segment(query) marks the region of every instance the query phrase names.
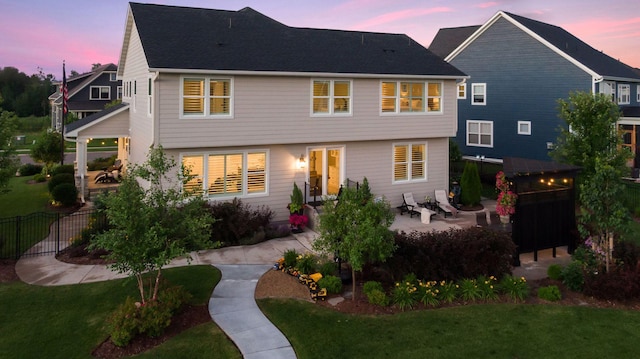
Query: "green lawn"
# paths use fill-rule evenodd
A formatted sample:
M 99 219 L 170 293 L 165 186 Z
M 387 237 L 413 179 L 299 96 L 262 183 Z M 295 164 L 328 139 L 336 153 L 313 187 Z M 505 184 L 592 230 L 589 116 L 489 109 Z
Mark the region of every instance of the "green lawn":
M 322 358 L 568 358 L 635 358 L 640 350 L 640 312 L 572 306 L 499 304 L 473 305 L 403 313 L 398 315 L 368 316 L 347 315 L 314 304 L 292 300 L 265 300 L 259 300 L 259 305 L 269 318 L 280 328 L 290 341 L 299 359 Z
M 102 329 L 106 318 L 128 295 L 136 298 L 137 292 L 135 282 L 131 280 L 117 280 L 108 282 L 52 287 L 33 286 L 18 282 L 0 285 L 1 308 L 0 316 L 0 353 L 0 357 L 27 358 L 91 358 L 90 352 L 109 335 Z M 213 322 L 195 327 L 168 341 L 141 357 L 148 358 L 173 358 L 180 357 L 199 358 L 210 357 L 213 352 L 216 358 L 241 358 L 240 353 L 233 344 Z M 189 266 L 165 270 L 165 276 L 171 283 L 183 285 L 193 294 L 192 304 L 206 304 L 215 286 L 220 279 L 220 271 L 211 266 Z
M 28 177 L 15 177 L 10 180 L 9 184 L 11 191 L 5 194 L 0 194 L 0 218 L 13 217 L 20 215 L 25 215 L 46 210 L 46 205 L 49 198 L 47 183 L 28 184 L 27 182 L 33 178 L 30 176 Z

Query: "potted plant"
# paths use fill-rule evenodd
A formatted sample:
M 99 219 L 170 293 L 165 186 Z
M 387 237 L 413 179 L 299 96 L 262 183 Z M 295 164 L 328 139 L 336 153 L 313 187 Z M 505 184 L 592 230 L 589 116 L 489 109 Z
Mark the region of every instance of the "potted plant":
M 496 211 L 500 217 L 501 222 L 505 224 L 509 222 L 510 215 L 515 214 L 515 206 L 517 199 L 517 195 L 509 189 L 509 183 L 506 179 L 506 177 L 502 171 L 499 171 L 496 175 L 496 187 L 499 192 L 496 205 Z
M 300 233 L 302 232 L 304 227 L 308 224 L 308 218 L 305 214 L 301 214 L 291 213 L 289 219 L 289 223 L 291 227 L 292 232 L 295 233 Z

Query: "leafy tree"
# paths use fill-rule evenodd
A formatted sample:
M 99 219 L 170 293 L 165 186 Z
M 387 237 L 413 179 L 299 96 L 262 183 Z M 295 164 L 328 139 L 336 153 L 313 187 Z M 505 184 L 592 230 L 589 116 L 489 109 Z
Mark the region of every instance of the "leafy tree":
M 395 217 L 388 203 L 382 200 L 376 200 L 372 198 L 367 184 L 359 189 L 344 187 L 337 203 L 331 200 L 324 202 L 324 212 L 320 215 L 319 228 L 320 236 L 314 243 L 314 248 L 323 251 L 336 253 L 343 259 L 351 265 L 352 273 L 353 298 L 355 298 L 355 273 L 361 270 L 366 263 L 384 261 L 393 254 L 395 247 L 393 234 L 389 229 Z
M 36 143 L 31 148 L 31 157 L 36 161 L 45 163 L 47 170 L 55 163 L 61 162 L 63 153 L 61 148 L 62 142 L 62 134 L 50 130 L 46 130 L 36 139 Z
M 162 268 L 174 259 L 188 254 L 189 249 L 195 247 L 202 248 L 210 237 L 210 227 L 214 220 L 206 209 L 203 197 L 191 196 L 181 190 L 179 184 L 189 176 L 179 170 L 174 159 L 167 157 L 161 146 L 150 149 L 145 163 L 139 166 L 132 164 L 117 193 L 104 197 L 106 215 L 112 228 L 105 232 L 96 236 L 90 247 L 94 249 L 101 248 L 110 251 L 109 258 L 115 261 L 110 268 L 120 273 L 126 273 L 136 278 L 141 302 L 157 301 Z M 146 284 L 142 275 L 147 272 L 156 272 Z M 169 177 L 179 171 L 178 181 Z M 147 183 L 149 188 L 143 188 L 139 182 Z
M 453 138 L 449 138 L 449 161 L 452 162 L 457 162 L 461 160 L 462 159 L 462 155 L 458 145 Z
M 625 229 L 630 217 L 622 201 L 625 195 L 625 186 L 620 182 L 621 173 L 605 159 L 596 156 L 594 163 L 596 171 L 582 182 L 580 189 L 581 215 L 580 219 L 579 230 L 583 237 L 590 237 L 589 244 L 594 252 L 601 255 L 599 259 L 603 260 L 607 271 L 609 271 L 612 260 L 614 241 L 619 233 Z
M 13 113 L 7 111 L 3 111 L 0 107 L 0 193 L 9 192 L 8 185 L 9 180 L 13 177 L 18 166 L 18 160 L 15 154 L 15 149 L 12 144 L 12 138 L 16 131 L 18 123 L 17 119 Z M 0 96 L 0 103 L 2 103 L 2 99 Z
M 592 94 L 584 92 L 572 92 L 567 100 L 559 99 L 559 117 L 565 121 L 568 128 L 561 128 L 556 144 L 550 154 L 557 162 L 573 164 L 582 168 L 581 177 L 588 177 L 595 173 L 595 166 L 596 158 L 605 154 L 608 164 L 617 169 L 623 169 L 630 155 L 629 151 L 620 146 L 622 137 L 617 130 L 617 122 L 620 116 L 620 111 L 617 104 L 604 94 Z
M 467 162 L 466 164 L 460 181 L 461 189 L 460 199 L 463 204 L 469 206 L 473 206 L 479 204 L 481 200 L 482 186 L 476 163 L 474 162 Z

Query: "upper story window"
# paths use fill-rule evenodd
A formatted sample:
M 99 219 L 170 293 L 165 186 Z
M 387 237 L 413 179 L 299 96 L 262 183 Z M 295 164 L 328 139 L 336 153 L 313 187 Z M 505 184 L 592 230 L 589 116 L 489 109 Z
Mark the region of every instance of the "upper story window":
M 352 108 L 351 104 L 352 100 L 351 81 L 347 80 L 314 80 L 312 83 L 312 113 L 315 115 L 344 115 L 351 114 Z
M 442 113 L 442 82 L 390 82 L 386 81 L 381 83 L 381 113 L 423 113 L 427 112 Z
M 599 88 L 599 92 L 605 95 L 611 99 L 611 101 L 615 102 L 616 100 L 616 95 L 615 82 L 609 81 L 604 81 L 600 84 Z
M 466 142 L 467 146 L 488 147 L 493 147 L 493 121 L 489 121 L 467 120 L 467 140 Z
M 393 182 L 420 181 L 426 180 L 426 174 L 427 164 L 426 160 L 427 156 L 425 143 L 402 143 L 402 144 L 393 144 Z
M 521 135 L 531 135 L 531 121 L 519 121 L 517 122 L 518 134 Z
M 122 100 L 123 94 L 123 87 L 121 86 L 117 86 L 117 95 L 116 99 L 120 100 L 121 98 Z
M 466 99 L 466 92 L 467 84 L 465 83 L 460 83 L 462 84 L 458 84 L 457 99 Z
M 630 85 L 628 84 L 619 84 L 618 87 L 618 104 L 630 104 Z
M 147 84 L 148 88 L 147 95 L 147 113 L 150 117 L 153 113 L 153 80 L 150 78 L 148 78 L 148 82 Z
M 111 87 L 109 86 L 91 86 L 90 89 L 90 99 L 93 100 L 110 100 L 110 95 Z
M 640 102 L 640 85 L 637 85 L 636 92 L 636 100 L 639 104 Z
M 200 77 L 182 77 L 180 112 L 183 117 L 198 117 L 202 118 L 213 117 L 230 117 L 232 106 L 232 80 L 228 78 Z
M 110 81 L 113 82 L 117 81 L 117 74 L 115 73 L 111 73 L 109 74 L 110 76 Z
M 471 101 L 472 105 L 486 105 L 486 83 L 475 83 L 473 84 L 472 85 L 472 96 Z

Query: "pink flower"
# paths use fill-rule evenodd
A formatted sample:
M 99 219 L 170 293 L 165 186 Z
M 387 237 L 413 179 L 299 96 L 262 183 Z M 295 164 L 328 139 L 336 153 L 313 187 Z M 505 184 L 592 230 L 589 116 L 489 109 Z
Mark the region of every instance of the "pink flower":
M 295 214 L 291 214 L 289 218 L 289 224 L 295 227 L 301 228 L 305 227 L 308 223 L 308 218 L 306 215 L 302 214 L 303 215 Z

